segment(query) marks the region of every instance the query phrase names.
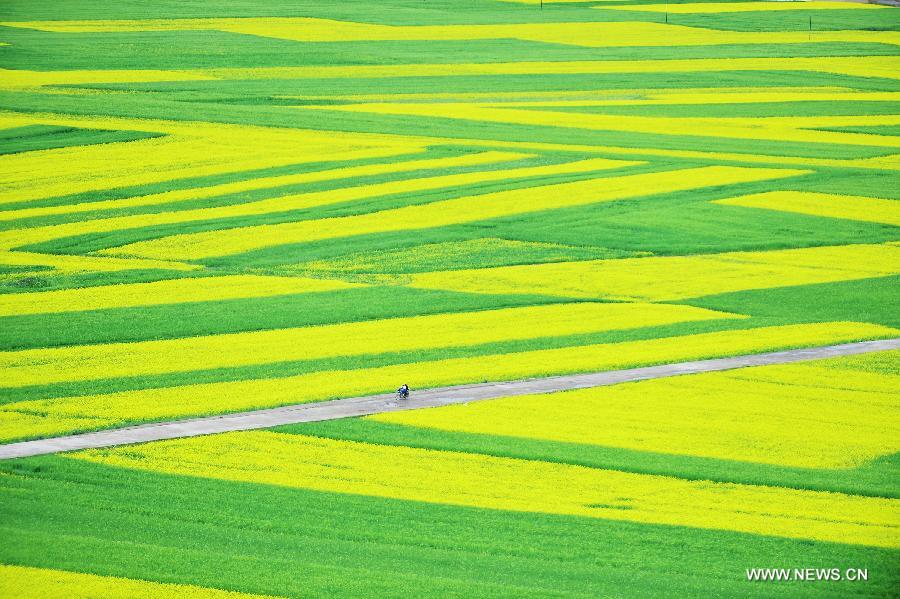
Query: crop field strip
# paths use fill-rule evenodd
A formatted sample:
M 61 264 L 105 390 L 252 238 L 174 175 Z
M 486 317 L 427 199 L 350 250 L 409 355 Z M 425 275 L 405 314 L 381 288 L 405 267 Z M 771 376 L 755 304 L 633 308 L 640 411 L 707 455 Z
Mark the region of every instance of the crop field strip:
M 76 594 L 88 594 L 119 599 L 126 599 L 134 597 L 158 597 L 175 596 L 205 599 L 262 599 L 267 596 L 239 593 L 189 585 L 164 584 L 114 577 L 110 577 L 76 573 L 50 569 L 0 565 L 0 588 L 3 592 L 25 598 L 72 596 Z
M 390 391 L 403 381 L 418 388 L 618 369 L 749 353 L 900 337 L 900 110 L 900 11 L 862 4 L 737 2 L 661 4 L 650 0 L 431 2 L 200 3 L 106 6 L 63 0 L 48 8 L 16 0 L 0 9 L 0 277 L 0 443 Z M 876 595 L 897 584 L 897 470 L 895 353 L 819 364 L 771 367 L 459 407 L 16 461 L 0 465 L 2 535 L 0 585 L 35 579 L 47 595 L 90 584 L 108 594 L 182 594 L 315 595 L 568 596 L 614 594 L 628 567 L 649 592 L 747 594 L 728 555 L 758 566 L 774 553 L 805 563 L 869 564 L 880 576 L 866 588 Z M 695 546 L 704 577 L 666 554 Z M 196 514 L 167 503 L 163 489 L 199 498 Z M 252 538 L 252 556 L 228 539 Z M 673 401 L 679 411 L 663 423 L 657 418 Z M 58 536 L 72 540 L 71 549 L 51 548 Z M 769 593 L 808 593 L 792 584 Z M 739 417 L 739 406 L 769 423 Z
M 503 398 L 571 391 L 692 374 L 727 371 L 737 369 L 818 360 L 900 349 L 900 338 L 887 339 L 677 362 L 614 370 L 513 380 L 462 384 L 418 390 L 414 399 L 401 402 L 395 401 L 393 394 L 366 395 L 325 401 L 316 401 L 257 410 L 246 410 L 230 414 L 186 419 L 180 419 L 9 443 L 0 445 L 0 461 L 79 450 L 112 447 L 238 431 L 257 430 L 292 424 L 351 418 L 407 410 L 415 410 Z

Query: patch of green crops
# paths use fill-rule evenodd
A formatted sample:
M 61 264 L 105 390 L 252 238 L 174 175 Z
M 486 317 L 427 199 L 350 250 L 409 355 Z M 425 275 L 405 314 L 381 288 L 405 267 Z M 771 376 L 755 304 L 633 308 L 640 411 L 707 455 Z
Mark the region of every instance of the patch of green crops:
M 773 211 L 690 201 L 691 195 L 700 196 L 702 192 L 682 192 L 657 199 L 635 202 L 629 200 L 556 210 L 536 218 L 530 215 L 508 217 L 483 223 L 482 234 L 528 241 L 577 245 L 588 244 L 630 251 L 644 251 L 659 255 L 705 254 L 732 251 L 754 251 L 855 243 L 875 243 L 897 239 L 897 226 L 833 219 Z M 724 197 L 742 195 L 742 191 L 756 186 L 735 186 L 733 191 L 717 194 Z
M 152 138 L 161 136 L 160 134 L 131 131 L 117 131 L 37 125 L 26 126 L 0 130 L 0 155 L 32 151 L 87 145 L 123 142 Z
M 875 125 L 877 126 L 841 127 L 820 128 L 819 130 L 828 131 L 846 132 L 873 135 L 900 136 L 900 125 Z
M 733 31 L 780 31 L 809 33 L 809 40 L 816 40 L 816 32 L 825 31 L 866 30 L 879 31 L 900 31 L 900 15 L 895 11 L 884 9 L 866 10 L 802 10 L 780 11 L 728 12 L 705 14 L 686 14 L 670 15 L 670 23 L 686 26 Z
M 874 323 L 892 327 L 900 327 L 900 313 L 897 309 L 897 293 L 900 277 L 895 276 L 861 280 L 745 291 L 709 296 L 688 300 L 683 303 L 715 310 L 729 311 L 761 317 L 781 317 L 797 322 L 855 321 Z
M 355 274 L 400 274 L 545 263 L 583 260 L 614 259 L 638 256 L 638 253 L 584 245 L 536 244 L 512 241 L 498 238 L 484 240 L 476 239 L 466 241 L 418 244 L 407 248 L 394 247 L 382 251 L 354 253 L 328 261 L 302 263 L 284 272 L 288 274 L 294 272 L 326 275 L 340 278 Z

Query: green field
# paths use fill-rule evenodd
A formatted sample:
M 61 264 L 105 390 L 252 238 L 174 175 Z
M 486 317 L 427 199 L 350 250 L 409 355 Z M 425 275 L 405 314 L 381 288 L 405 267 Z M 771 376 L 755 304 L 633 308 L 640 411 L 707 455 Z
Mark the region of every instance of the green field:
M 841 2 L 654 2 L 650 0 L 282 1 L 39 3 L 11 0 L 0 6 L 0 443 L 392 391 L 585 372 L 900 337 L 900 8 Z M 541 396 L 0 462 L 0 595 L 21 597 L 304 596 L 315 597 L 894 596 L 900 585 L 900 351 L 805 364 L 764 367 Z M 868 581 L 748 582 L 749 568 L 867 569 Z

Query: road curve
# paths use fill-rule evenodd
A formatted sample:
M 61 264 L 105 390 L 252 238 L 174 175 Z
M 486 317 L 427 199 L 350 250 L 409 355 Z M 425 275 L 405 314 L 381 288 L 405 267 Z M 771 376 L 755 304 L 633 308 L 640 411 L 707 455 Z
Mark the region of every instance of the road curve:
M 611 385 L 621 383 L 689 374 L 727 370 L 746 367 L 798 362 L 887 350 L 900 349 L 900 338 L 889 339 L 668 364 L 630 369 L 532 379 L 453 386 L 417 391 L 408 400 L 401 402 L 389 394 L 357 397 L 191 419 L 162 422 L 102 431 L 0 445 L 0 459 L 10 459 L 92 448 L 98 448 L 235 431 L 261 429 L 287 424 L 328 420 L 387 412 L 434 407 L 512 396 L 554 392 Z

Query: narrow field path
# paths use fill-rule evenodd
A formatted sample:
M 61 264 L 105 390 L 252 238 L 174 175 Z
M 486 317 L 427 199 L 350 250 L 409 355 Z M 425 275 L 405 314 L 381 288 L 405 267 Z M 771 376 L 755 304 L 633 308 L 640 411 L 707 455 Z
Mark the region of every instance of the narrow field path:
M 521 395 L 547 393 L 689 374 L 727 370 L 747 367 L 790 363 L 896 349 L 900 349 L 900 338 L 889 339 L 686 362 L 620 370 L 532 379 L 453 386 L 413 392 L 410 399 L 401 402 L 392 394 L 357 397 L 191 419 L 155 423 L 74 435 L 0 445 L 0 459 L 9 459 L 85 449 L 106 447 L 235 431 L 269 428 L 279 425 L 354 417 L 386 412 L 434 407 Z

